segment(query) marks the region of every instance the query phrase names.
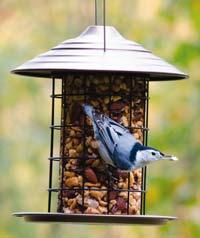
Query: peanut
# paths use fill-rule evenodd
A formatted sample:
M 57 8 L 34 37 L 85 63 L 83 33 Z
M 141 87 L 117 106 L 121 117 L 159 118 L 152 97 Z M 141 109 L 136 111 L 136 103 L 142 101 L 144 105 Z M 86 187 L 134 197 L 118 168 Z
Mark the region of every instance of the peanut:
M 86 182 L 84 183 L 85 187 L 100 187 L 102 185 L 99 183 L 94 183 Z
M 108 210 L 107 207 L 98 206 L 100 207 L 97 208 L 100 213 L 102 214 L 106 214 Z
M 93 139 L 90 143 L 90 145 L 94 150 L 95 148 L 95 150 L 99 148 L 99 144 L 98 141 L 94 140 Z
M 85 211 L 84 213 L 87 214 L 100 214 L 99 210 L 97 210 L 97 209 L 92 207 L 88 207 Z
M 65 170 L 64 175 L 65 177 L 69 178 L 70 177 L 74 177 L 75 175 L 75 173 L 74 172 L 66 171 Z
M 65 180 L 65 185 L 70 188 L 73 187 L 75 187 L 79 185 L 79 181 L 77 177 L 71 177 Z
M 105 194 L 103 191 L 90 191 L 90 195 L 98 200 L 102 199 Z
M 77 153 L 82 153 L 83 151 L 83 146 L 81 142 L 76 148 Z
M 69 157 L 73 157 L 71 158 L 77 157 L 77 153 L 75 149 L 70 149 L 69 152 Z

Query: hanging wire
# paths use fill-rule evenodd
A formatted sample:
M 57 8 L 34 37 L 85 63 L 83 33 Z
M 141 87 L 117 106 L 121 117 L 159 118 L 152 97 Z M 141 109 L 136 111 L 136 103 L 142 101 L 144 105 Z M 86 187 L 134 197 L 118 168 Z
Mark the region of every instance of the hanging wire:
M 97 0 L 95 0 L 95 25 L 98 25 L 97 16 L 98 18 L 97 5 Z
M 103 0 L 103 47 L 105 53 L 106 50 L 106 0 Z M 98 7 L 97 0 L 95 0 L 95 24 L 97 27 L 98 23 Z
M 103 0 L 103 22 L 104 36 L 104 53 L 106 50 L 106 0 Z

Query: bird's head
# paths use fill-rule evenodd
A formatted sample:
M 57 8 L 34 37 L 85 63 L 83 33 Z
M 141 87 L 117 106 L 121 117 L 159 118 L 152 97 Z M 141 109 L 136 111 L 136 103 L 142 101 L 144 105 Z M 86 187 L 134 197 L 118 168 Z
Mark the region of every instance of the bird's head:
M 142 149 L 144 150 L 139 150 L 137 153 L 136 157 L 137 157 L 136 159 L 139 163 L 139 161 L 145 165 L 152 162 L 162 160 L 170 160 L 174 161 L 178 160 L 178 158 L 172 155 L 167 155 L 161 152 L 160 151 L 153 148 L 146 147 L 146 148 Z

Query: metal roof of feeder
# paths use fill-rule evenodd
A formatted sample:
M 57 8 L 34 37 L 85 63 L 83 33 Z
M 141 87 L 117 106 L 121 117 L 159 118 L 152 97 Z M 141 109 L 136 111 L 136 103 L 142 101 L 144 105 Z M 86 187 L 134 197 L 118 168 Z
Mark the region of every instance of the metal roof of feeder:
M 67 72 L 91 71 L 104 72 L 115 72 L 147 75 L 152 80 L 174 80 L 187 78 L 188 76 L 169 63 L 154 55 L 139 44 L 133 41 L 128 40 L 121 36 L 119 32 L 114 27 L 106 26 L 104 30 L 103 26 L 89 26 L 81 35 L 75 38 L 67 40 L 45 53 L 41 54 L 29 61 L 28 61 L 12 71 L 13 73 L 23 75 L 39 77 L 47 77 L 62 76 L 67 74 Z M 106 43 L 106 51 L 105 48 L 105 41 Z

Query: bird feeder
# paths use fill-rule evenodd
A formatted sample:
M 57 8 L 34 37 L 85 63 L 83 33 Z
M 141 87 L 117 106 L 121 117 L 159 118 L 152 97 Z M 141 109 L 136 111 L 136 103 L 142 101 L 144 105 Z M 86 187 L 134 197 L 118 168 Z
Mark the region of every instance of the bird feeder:
M 148 141 L 148 130 L 149 82 L 154 81 L 176 80 L 188 78 L 185 74 L 170 64 L 150 52 L 137 43 L 126 39 L 113 27 L 105 26 L 105 13 L 104 15 L 104 25 L 89 26 L 80 36 L 63 42 L 59 45 L 14 69 L 11 73 L 27 76 L 47 78 L 52 79 L 52 112 L 50 129 L 51 133 L 49 164 L 48 211 L 44 213 L 18 212 L 14 216 L 24 217 L 26 221 L 73 222 L 105 223 L 140 224 L 163 224 L 168 221 L 177 218 L 169 216 L 146 215 L 145 211 L 146 191 L 146 167 L 130 172 L 124 172 L 117 169 L 109 168 L 103 163 L 98 151 L 98 143 L 95 139 L 91 122 L 84 113 L 82 107 L 83 103 L 90 104 L 98 111 L 110 117 L 128 129 L 142 144 L 147 145 Z M 61 112 L 59 125 L 55 123 L 55 100 L 61 100 Z M 60 133 L 60 154 L 54 154 L 54 133 Z M 53 187 L 54 163 L 59 163 L 59 170 L 58 187 Z M 57 193 L 57 210 L 52 212 L 52 193 Z M 61 83 L 61 91 L 57 93 L 57 86 Z M 107 173 L 108 168 L 114 180 Z

